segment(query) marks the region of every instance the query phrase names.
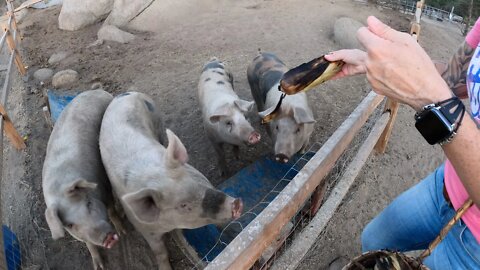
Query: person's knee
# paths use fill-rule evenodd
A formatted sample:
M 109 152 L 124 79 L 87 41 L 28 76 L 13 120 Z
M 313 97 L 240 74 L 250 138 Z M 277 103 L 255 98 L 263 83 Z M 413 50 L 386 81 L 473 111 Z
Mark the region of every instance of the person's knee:
M 371 221 L 364 229 L 362 232 L 361 236 L 362 252 L 364 252 L 381 249 L 378 246 L 378 232 L 374 227 L 374 226 Z

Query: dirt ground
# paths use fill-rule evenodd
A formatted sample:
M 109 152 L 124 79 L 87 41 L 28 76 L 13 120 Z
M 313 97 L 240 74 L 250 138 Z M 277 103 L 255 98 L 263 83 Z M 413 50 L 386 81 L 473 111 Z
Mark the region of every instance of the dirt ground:
M 53 241 L 44 218 L 45 205 L 41 189 L 41 172 L 46 146 L 50 132 L 40 111 L 45 104 L 42 93 L 51 86 L 38 84 L 33 78 L 33 72 L 43 66 L 56 70 L 73 69 L 79 72 L 80 79 L 73 89 L 86 90 L 95 82 L 101 82 L 107 91 L 116 94 L 129 90 L 144 92 L 152 96 L 163 110 L 166 126 L 174 131 L 184 143 L 190 155 L 190 163 L 207 176 L 215 186 L 223 181 L 212 158 L 215 152 L 204 135 L 196 94 L 196 86 L 202 66 L 211 56 L 218 56 L 233 73 L 235 88 L 241 98 L 252 100 L 246 77 L 246 68 L 259 50 L 274 52 L 291 67 L 340 47 L 332 41 L 333 25 L 337 17 L 348 16 L 365 23 L 367 15 L 375 15 L 397 29 L 407 32 L 411 16 L 350 0 L 332 1 L 307 0 L 301 1 L 273 0 L 228 1 L 222 5 L 194 15 L 188 19 L 165 23 L 157 33 L 136 33 L 136 40 L 130 44 L 105 43 L 91 47 L 101 23 L 73 32 L 59 30 L 57 26 L 58 8 L 30 11 L 20 26 L 23 35 L 22 54 L 29 69 L 28 78 L 15 80 L 8 108 L 22 135 L 28 135 L 27 149 L 21 153 L 6 147 L 1 194 L 2 221 L 15 231 L 20 240 L 24 254 L 23 265 L 25 269 L 92 269 L 91 263 L 86 246 L 69 236 L 57 241 Z M 413 127 L 413 110 L 401 107 L 391 141 L 384 155 L 371 157 L 337 213 L 300 269 L 325 269 L 332 259 L 340 255 L 352 257 L 360 253 L 359 234 L 366 223 L 397 195 L 425 176 L 443 160 L 440 148 L 428 146 Z M 309 93 L 309 100 L 317 121 L 312 140 L 323 144 L 328 138 L 369 91 L 364 77 L 356 77 L 328 83 Z M 154 258 L 141 235 L 130 228 L 129 234 L 112 250 L 103 252 L 107 269 L 154 269 Z M 457 26 L 426 20 L 422 22 L 420 42 L 434 59 L 446 61 L 463 39 Z M 232 174 L 266 154 L 271 153 L 271 141 L 253 112 L 250 117 L 264 138 L 260 144 L 250 148 L 242 147 L 240 161 L 234 160 L 230 152 L 227 156 Z M 172 264 L 175 269 L 190 269 L 192 265 L 168 238 Z M 47 61 L 51 54 L 65 50 L 69 55 L 64 61 L 50 66 Z

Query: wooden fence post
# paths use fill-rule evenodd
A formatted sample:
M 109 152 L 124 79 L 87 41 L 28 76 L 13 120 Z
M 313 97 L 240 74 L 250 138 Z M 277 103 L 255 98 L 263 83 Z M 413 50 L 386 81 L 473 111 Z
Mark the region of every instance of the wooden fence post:
M 374 149 L 375 149 L 376 153 L 381 154 L 385 153 L 388 142 L 392 132 L 393 127 L 397 114 L 399 106 L 398 102 L 389 98 L 388 98 L 386 104 L 384 108 L 384 112 L 389 111 L 390 113 L 390 119 L 384 131 L 380 137 Z M 411 26 L 410 33 L 417 41 L 420 31 L 421 27 L 420 26 L 420 22 L 422 11 L 424 4 L 424 0 L 422 0 L 417 2 L 415 16 L 415 20 Z

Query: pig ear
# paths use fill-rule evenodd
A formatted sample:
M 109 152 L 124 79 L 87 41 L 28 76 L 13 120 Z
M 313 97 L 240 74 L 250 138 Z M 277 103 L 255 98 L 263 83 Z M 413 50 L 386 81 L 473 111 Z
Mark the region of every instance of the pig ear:
M 307 124 L 314 123 L 316 122 L 313 117 L 314 116 L 309 115 L 305 109 L 297 107 L 295 107 L 293 111 L 293 116 L 297 124 Z
M 247 101 L 239 99 L 238 99 L 234 101 L 234 103 L 243 113 L 248 112 L 252 110 L 254 103 L 253 101 Z
M 188 155 L 186 149 L 180 140 L 171 130 L 167 129 L 166 131 L 168 140 L 167 154 L 165 159 L 167 167 L 172 169 L 184 164 L 187 163 L 188 159 Z
M 154 189 L 144 188 L 137 192 L 127 194 L 122 197 L 123 202 L 124 201 L 125 205 L 135 217 L 139 221 L 142 223 L 152 223 L 156 221 L 161 211 L 160 207 L 162 199 L 162 196 L 160 192 Z
M 225 105 L 218 107 L 213 113 L 210 117 L 209 119 L 211 123 L 216 123 L 220 121 L 221 117 L 225 117 L 229 115 L 230 113 L 230 111 L 228 107 L 228 104 L 225 104 Z
M 52 238 L 55 240 L 64 237 L 65 233 L 64 232 L 63 225 L 61 221 L 58 216 L 58 211 L 55 205 L 51 207 L 47 207 L 45 214 L 47 223 L 50 229 L 52 234 Z
M 275 110 L 276 106 L 273 106 L 263 111 L 258 113 L 258 115 L 262 118 L 266 117 L 265 116 L 270 114 L 271 113 Z
M 90 182 L 84 179 L 80 179 L 78 180 L 77 180 L 68 187 L 65 192 L 65 195 L 69 197 L 85 195 L 84 194 L 96 188 L 98 184 Z

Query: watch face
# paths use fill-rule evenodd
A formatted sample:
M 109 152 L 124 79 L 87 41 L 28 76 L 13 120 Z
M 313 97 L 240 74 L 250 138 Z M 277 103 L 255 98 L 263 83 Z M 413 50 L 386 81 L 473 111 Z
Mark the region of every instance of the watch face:
M 421 118 L 417 120 L 415 125 L 418 130 L 427 141 L 431 145 L 435 144 L 449 137 L 453 131 L 453 129 L 450 123 L 443 115 L 438 109 L 434 108 L 423 113 Z

